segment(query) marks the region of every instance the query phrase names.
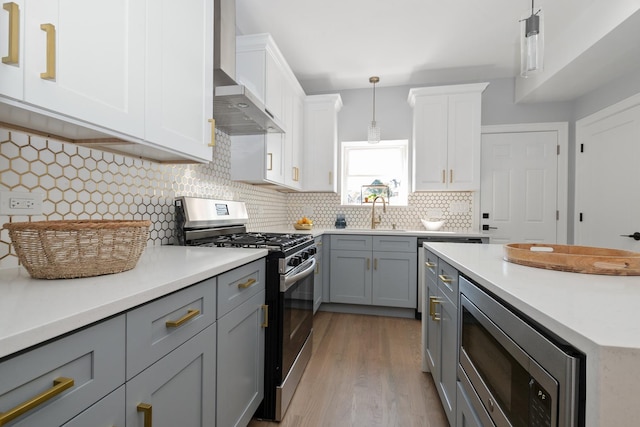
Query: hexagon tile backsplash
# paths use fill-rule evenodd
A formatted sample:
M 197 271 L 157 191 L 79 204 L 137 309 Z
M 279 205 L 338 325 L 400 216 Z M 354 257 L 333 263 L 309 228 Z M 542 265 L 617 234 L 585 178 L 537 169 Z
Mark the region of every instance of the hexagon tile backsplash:
M 217 133 L 212 162 L 208 164 L 162 164 L 101 151 L 15 131 L 0 128 L 0 190 L 38 192 L 43 194 L 43 214 L 38 216 L 0 216 L 0 225 L 8 222 L 68 219 L 148 219 L 152 222 L 149 245 L 172 244 L 175 226 L 173 200 L 176 195 L 184 195 L 246 201 L 249 215 L 248 229 L 255 230 L 284 226 L 287 215 L 287 195 L 273 190 L 237 182 L 230 180 L 230 138 L 222 133 Z M 11 247 L 7 230 L 0 230 L 0 268 L 16 266 L 18 261 Z
M 267 188 L 230 180 L 231 137 L 217 131 L 212 163 L 204 164 L 162 164 L 87 148 L 22 132 L 0 128 L 0 190 L 37 192 L 43 194 L 43 214 L 36 216 L 0 216 L 0 225 L 8 222 L 69 219 L 148 219 L 152 222 L 149 245 L 172 244 L 175 230 L 173 200 L 176 195 L 184 195 L 245 201 L 250 219 L 246 227 L 251 231 L 262 231 L 285 226 L 289 226 L 303 215 L 311 216 L 317 227 L 332 228 L 337 213 L 344 213 L 349 227 L 367 228 L 370 224 L 371 208 L 340 206 L 339 196 L 331 193 L 283 193 Z M 402 229 L 423 229 L 419 220 L 436 211 L 448 220 L 444 230 L 469 230 L 472 225 L 472 193 L 464 192 L 413 193 L 409 197 L 409 207 L 390 207 L 382 217 L 381 228 L 390 228 L 393 224 Z M 7 230 L 0 230 L 0 268 L 18 266 L 18 260 L 11 246 Z

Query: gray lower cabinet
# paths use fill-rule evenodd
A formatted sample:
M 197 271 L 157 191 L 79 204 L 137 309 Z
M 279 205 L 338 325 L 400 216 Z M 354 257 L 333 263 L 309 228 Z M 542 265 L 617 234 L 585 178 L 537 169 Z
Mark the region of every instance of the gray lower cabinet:
M 82 330 L 6 360 L 0 363 L 0 425 L 6 426 L 35 427 L 60 426 L 75 417 L 124 383 L 125 379 L 125 316 L 121 315 Z M 108 425 L 106 420 L 96 420 L 95 426 Z
M 456 391 L 458 356 L 458 272 L 448 264 L 427 250 L 425 254 L 425 290 L 427 298 L 428 309 L 425 314 L 427 325 L 427 336 L 425 344 L 425 356 L 450 425 L 456 425 Z
M 218 390 L 216 403 L 217 411 L 217 426 L 223 427 L 240 426 L 245 427 L 264 398 L 264 373 L 265 329 L 268 325 L 268 309 L 265 305 L 265 261 L 261 259 L 218 276 L 218 311 L 217 328 L 218 332 L 217 373 Z
M 317 251 L 315 255 L 316 263 L 314 282 L 313 310 L 314 315 L 319 308 L 322 302 L 324 273 L 323 241 L 323 237 L 318 235 L 315 240 Z
M 215 425 L 215 419 L 216 371 L 216 326 L 212 325 L 206 328 L 127 382 L 126 387 L 127 398 L 126 409 L 126 427 L 144 427 L 152 425 L 156 427 L 199 427 Z
M 120 427 L 126 425 L 125 408 L 126 397 L 125 386 L 123 385 L 65 424 L 61 427 L 85 427 L 89 426 L 96 427 Z
M 483 425 L 477 416 L 466 393 L 459 381 L 456 389 L 457 393 L 456 406 L 457 406 L 456 413 L 456 427 L 483 427 Z
M 417 307 L 417 258 L 415 249 L 417 244 L 415 237 L 353 235 L 331 235 L 330 266 L 330 294 L 331 302 L 392 307 L 413 308 Z

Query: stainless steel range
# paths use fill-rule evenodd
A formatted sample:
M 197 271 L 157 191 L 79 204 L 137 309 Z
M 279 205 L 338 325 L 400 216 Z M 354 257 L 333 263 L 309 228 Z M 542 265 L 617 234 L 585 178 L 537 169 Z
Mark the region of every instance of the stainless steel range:
M 256 413 L 256 417 L 280 421 L 284 415 L 311 355 L 312 344 L 313 292 L 316 247 L 312 236 L 307 234 L 246 232 L 248 217 L 246 207 L 243 202 L 184 197 L 177 197 L 175 203 L 177 240 L 180 245 L 238 248 L 265 248 L 269 250 L 266 262 L 266 304 L 269 308 L 269 326 L 265 332 L 265 398 Z

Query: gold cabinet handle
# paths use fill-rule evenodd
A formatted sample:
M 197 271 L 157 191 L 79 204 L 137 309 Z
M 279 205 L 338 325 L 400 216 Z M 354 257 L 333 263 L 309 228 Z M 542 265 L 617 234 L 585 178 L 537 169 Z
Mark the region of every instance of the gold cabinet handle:
M 329 180 L 328 184 L 331 185 L 333 185 L 333 172 L 331 171 L 329 171 Z
M 46 72 L 40 74 L 40 78 L 48 80 L 54 80 L 56 77 L 56 32 L 54 24 L 47 23 L 40 26 L 41 30 L 45 31 L 47 36 L 46 41 Z
M 443 184 L 446 183 L 446 172 L 443 168 L 442 173 L 442 182 Z
M 430 269 L 432 269 L 436 267 L 436 264 L 429 261 L 427 261 L 426 263 L 425 261 L 425 266 Z
M 13 2 L 3 3 L 3 7 L 9 14 L 9 26 L 8 49 L 8 56 L 2 58 L 2 63 L 10 65 L 11 64 L 18 64 L 19 60 L 19 5 Z
M 20 404 L 4 413 L 0 413 L 0 426 L 6 425 L 14 419 L 20 416 L 46 402 L 74 385 L 74 381 L 72 378 L 60 377 L 53 380 L 53 387 L 41 393 L 29 400 Z
M 444 283 L 451 283 L 453 280 L 450 278 L 444 275 L 438 275 L 439 279 Z
M 196 309 L 189 309 L 185 315 L 179 319 L 175 320 L 169 320 L 165 322 L 166 327 L 169 328 L 174 328 L 179 327 L 200 314 L 200 310 Z
M 374 270 L 377 270 L 378 268 L 378 259 L 376 258 L 374 258 Z
M 272 153 L 267 153 L 267 170 L 270 171 L 273 169 L 273 157 Z
M 215 139 L 215 119 L 208 119 L 208 121 L 211 125 L 211 132 L 210 143 L 207 145 L 210 147 L 214 147 L 216 142 Z
M 269 306 L 267 305 L 263 305 L 260 307 L 262 307 L 264 315 L 263 322 L 260 327 L 267 328 L 269 324 L 268 320 L 269 310 Z
M 369 270 L 370 268 L 370 258 L 367 258 L 367 264 L 366 269 Z
M 453 171 L 454 170 L 450 169 L 449 179 L 449 183 L 452 183 L 453 181 Z
M 436 305 L 442 302 L 436 296 L 432 296 L 430 297 L 429 298 L 429 314 L 431 317 L 433 321 L 440 321 L 441 319 L 438 314 L 436 310 Z
M 249 278 L 246 282 L 242 283 L 240 283 L 236 286 L 240 289 L 244 289 L 248 288 L 258 281 L 252 277 L 250 280 Z
M 142 412 L 143 414 L 144 421 L 143 426 L 146 427 L 152 427 L 152 405 L 150 404 L 145 403 L 141 403 L 137 405 L 137 412 Z

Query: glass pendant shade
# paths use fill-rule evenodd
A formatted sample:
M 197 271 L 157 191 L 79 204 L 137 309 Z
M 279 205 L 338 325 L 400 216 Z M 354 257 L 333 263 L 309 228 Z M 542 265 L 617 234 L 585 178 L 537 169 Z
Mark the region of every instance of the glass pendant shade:
M 533 7 L 528 13 L 529 15 L 521 20 L 521 77 L 527 77 L 543 71 L 544 45 L 543 16 L 542 10 L 538 9 L 536 12 Z
M 373 115 L 371 123 L 368 127 L 368 143 L 372 144 L 376 144 L 380 142 L 380 138 L 381 134 L 380 129 L 375 119 L 375 84 L 379 82 L 379 77 L 374 76 L 369 78 L 369 82 L 373 84 Z

